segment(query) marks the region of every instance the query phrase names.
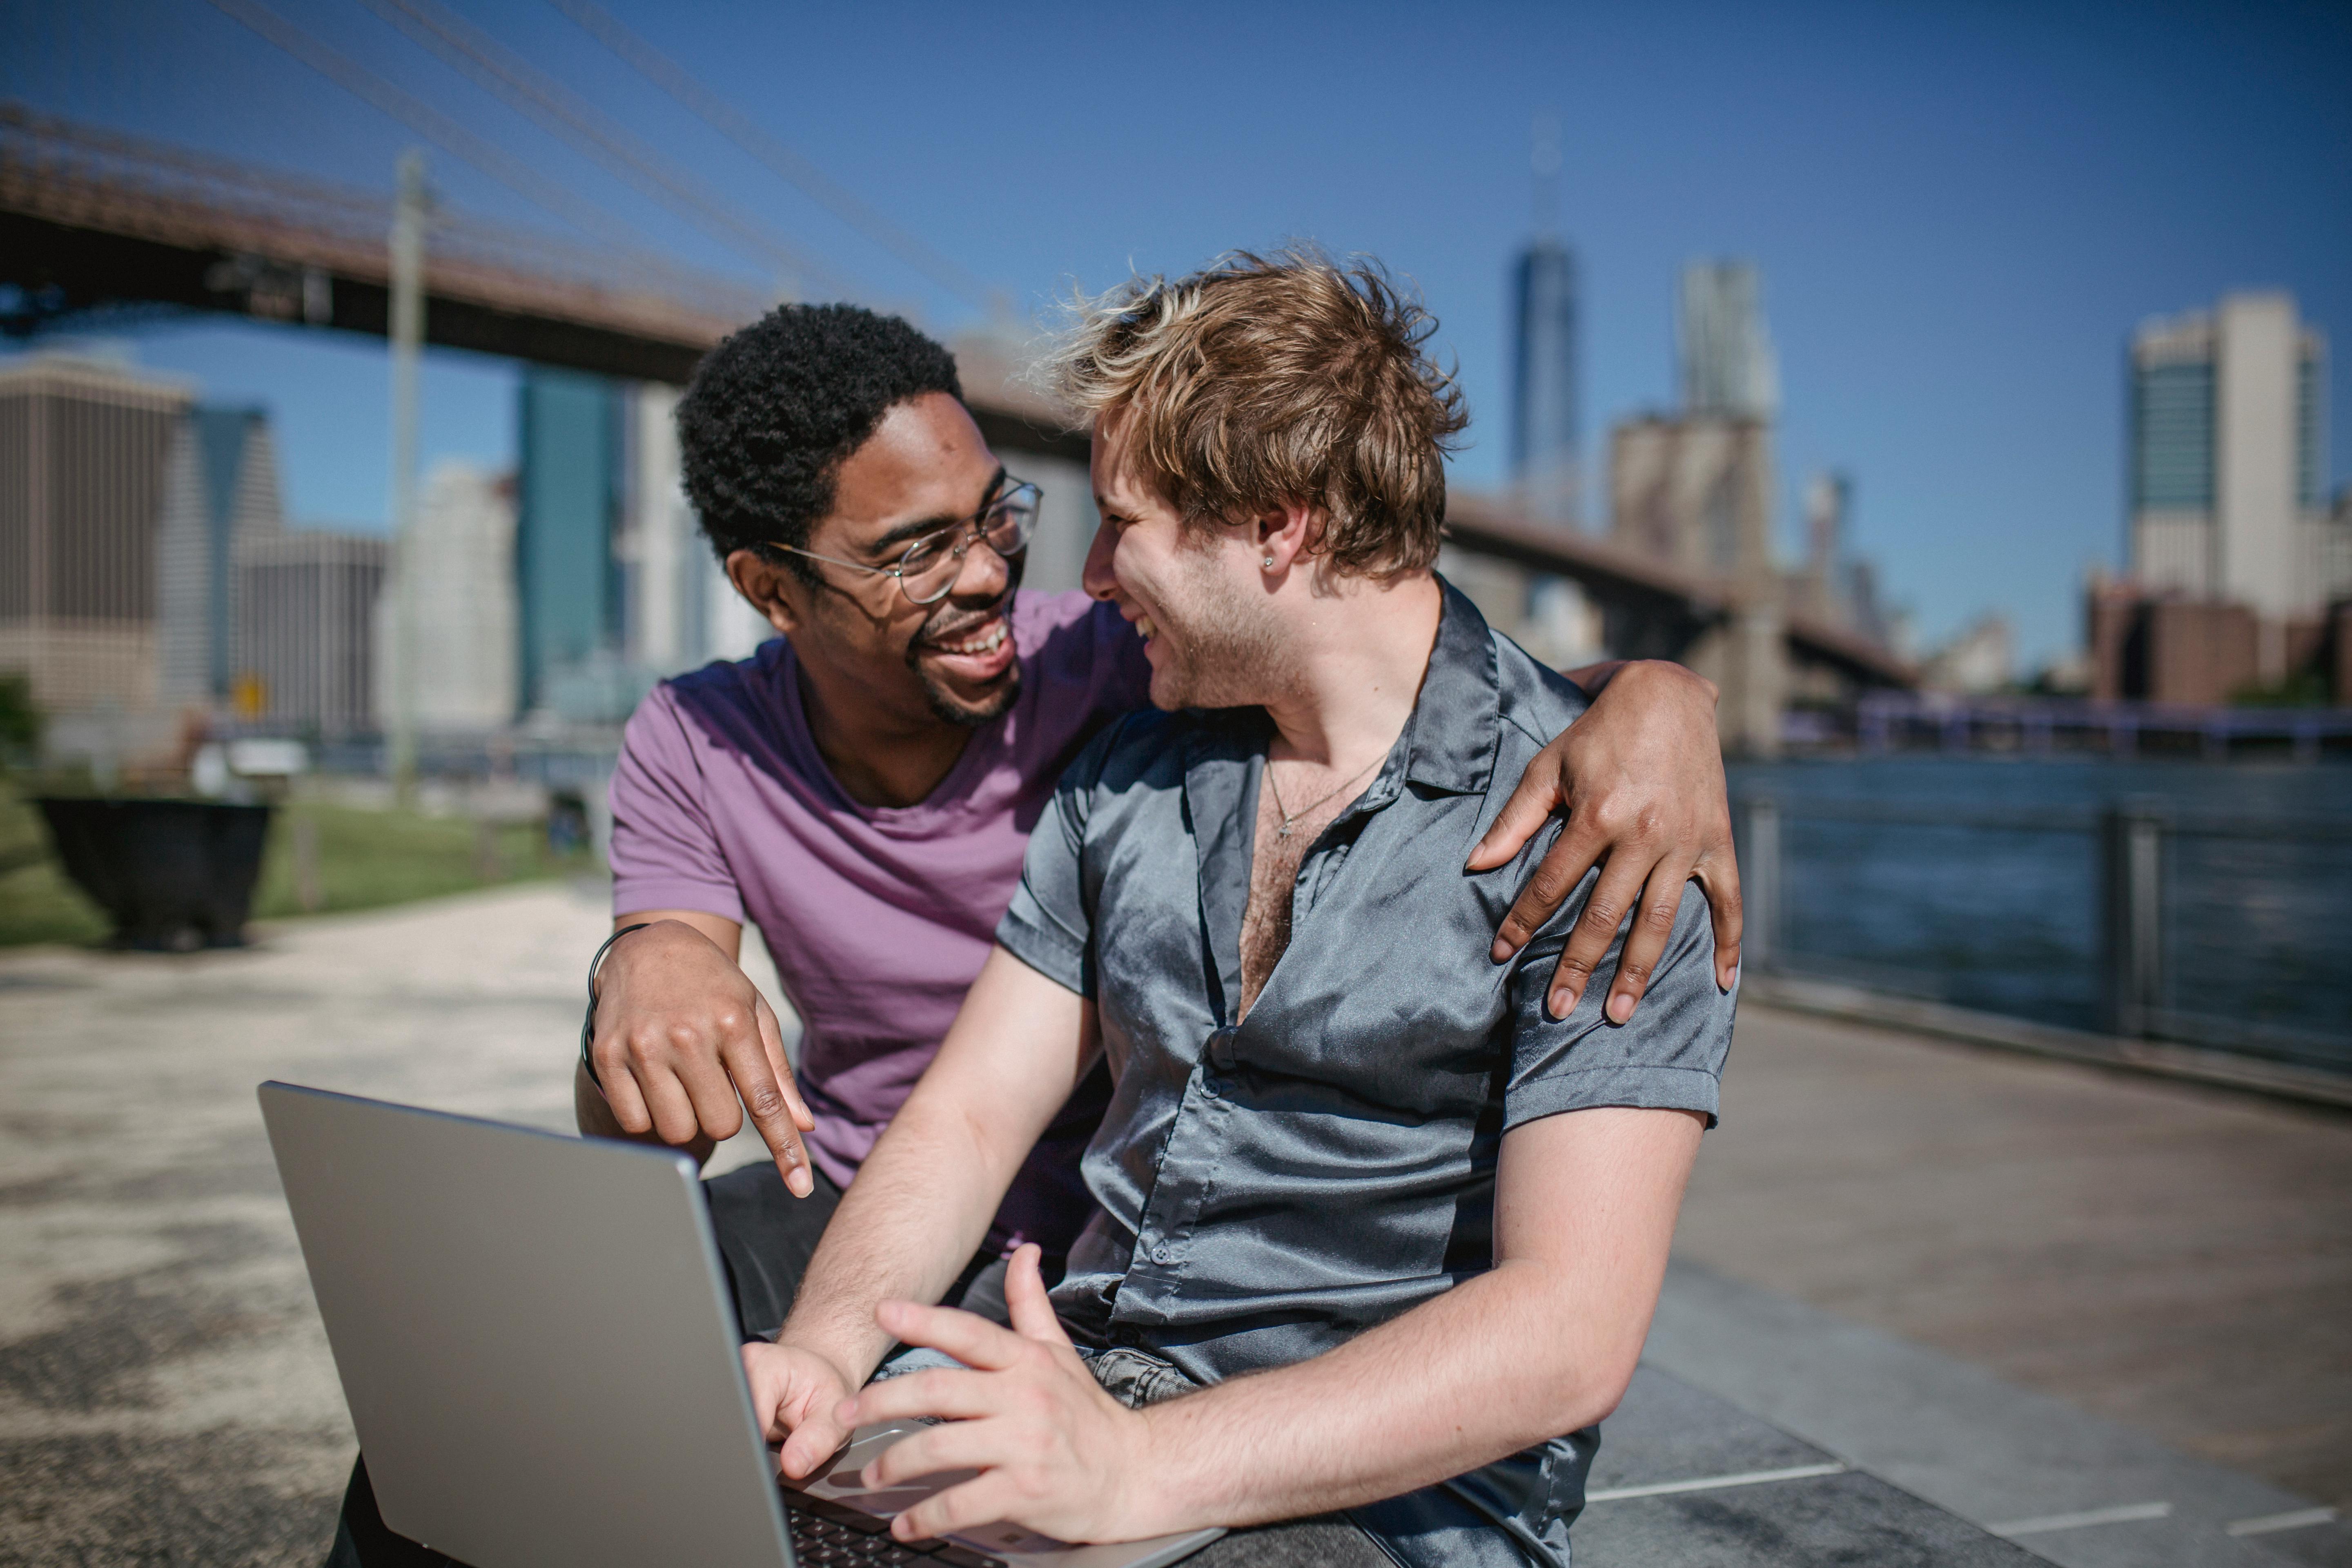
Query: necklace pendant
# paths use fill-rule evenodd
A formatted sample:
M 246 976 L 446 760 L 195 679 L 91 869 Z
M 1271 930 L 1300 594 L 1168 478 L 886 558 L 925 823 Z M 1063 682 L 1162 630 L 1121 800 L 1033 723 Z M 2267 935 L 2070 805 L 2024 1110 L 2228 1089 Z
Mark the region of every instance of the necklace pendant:
M 1286 838 L 1291 835 L 1291 826 L 1286 821 L 1277 826 L 1277 837 Z

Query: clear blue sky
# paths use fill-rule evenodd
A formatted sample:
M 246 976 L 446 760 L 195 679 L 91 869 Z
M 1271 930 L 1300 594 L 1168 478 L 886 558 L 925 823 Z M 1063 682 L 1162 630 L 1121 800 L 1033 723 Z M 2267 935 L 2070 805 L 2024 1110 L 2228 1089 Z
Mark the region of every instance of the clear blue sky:
M 2286 287 L 2335 338 L 2331 478 L 2352 454 L 2352 10 L 2340 5 L 1188 5 L 1159 11 L 964 5 L 716 5 L 609 0 L 625 21 L 838 180 L 1034 311 L 1057 286 L 1198 265 L 1222 248 L 1301 237 L 1379 256 L 1420 284 L 1461 367 L 1478 420 L 1457 483 L 1498 480 L 1507 395 L 1506 268 L 1528 227 L 1528 126 L 1543 110 L 1564 124 L 1563 226 L 1583 266 L 1588 456 L 1598 464 L 1608 421 L 1669 400 L 1674 275 L 1702 254 L 1754 258 L 1783 366 L 1783 513 L 1810 472 L 1836 464 L 1855 477 L 1858 542 L 1931 642 L 1988 608 L 2011 613 L 2033 658 L 2073 645 L 2083 567 L 2121 549 L 2124 344 L 2134 323 L 2248 287 Z M 200 0 L 0 0 L 0 89 L 49 110 L 379 188 L 413 134 L 287 58 Z M 185 324 L 141 332 L 136 355 L 274 410 L 297 515 L 381 526 L 385 484 L 382 347 L 262 327 Z M 866 289 L 945 331 L 972 317 L 637 79 L 543 0 L 454 0 L 457 7 Z M 350 0 L 274 0 L 279 11 L 625 218 L 680 258 L 740 273 L 748 265 L 592 167 Z M 427 370 L 425 450 L 506 459 L 513 446 L 510 366 L 436 353 Z M 434 152 L 433 179 L 455 205 L 557 226 L 473 169 Z

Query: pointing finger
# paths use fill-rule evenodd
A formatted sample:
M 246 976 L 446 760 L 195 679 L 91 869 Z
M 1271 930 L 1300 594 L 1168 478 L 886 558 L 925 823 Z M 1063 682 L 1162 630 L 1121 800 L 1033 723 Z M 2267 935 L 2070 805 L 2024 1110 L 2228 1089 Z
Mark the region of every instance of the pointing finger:
M 776 1076 L 762 1040 L 757 1035 L 737 1035 L 721 1045 L 722 1058 L 742 1104 L 774 1158 L 788 1190 L 796 1197 L 808 1197 L 814 1187 L 807 1157 L 791 1110 L 791 1101 Z
M 756 1016 L 763 1047 L 773 1073 L 788 1101 L 793 1119 L 802 1131 L 814 1131 L 816 1121 L 797 1088 L 796 1080 L 784 1050 L 780 1025 L 774 1013 L 763 995 L 754 992 Z

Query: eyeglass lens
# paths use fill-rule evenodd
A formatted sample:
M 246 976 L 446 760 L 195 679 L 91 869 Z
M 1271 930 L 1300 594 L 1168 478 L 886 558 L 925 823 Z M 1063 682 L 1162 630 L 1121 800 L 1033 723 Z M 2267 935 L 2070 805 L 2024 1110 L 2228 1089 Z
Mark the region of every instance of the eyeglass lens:
M 929 604 L 947 595 L 960 574 L 967 530 L 946 530 L 910 547 L 899 561 L 899 584 L 909 598 L 919 604 Z M 1031 536 L 1038 510 L 1038 490 L 1024 483 L 1000 498 L 980 520 L 979 534 L 999 555 L 1010 558 L 1024 549 Z

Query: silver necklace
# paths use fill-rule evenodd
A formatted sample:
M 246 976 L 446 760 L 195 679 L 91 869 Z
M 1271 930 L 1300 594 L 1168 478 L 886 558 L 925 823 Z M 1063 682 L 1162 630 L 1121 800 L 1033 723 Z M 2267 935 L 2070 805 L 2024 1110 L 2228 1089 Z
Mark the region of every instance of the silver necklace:
M 1383 755 L 1315 801 L 1295 813 L 1288 811 L 1284 805 L 1273 770 L 1273 760 L 1268 758 L 1265 776 L 1281 820 L 1277 828 L 1277 837 L 1286 838 L 1291 835 L 1293 826 L 1362 778 L 1386 759 Z

